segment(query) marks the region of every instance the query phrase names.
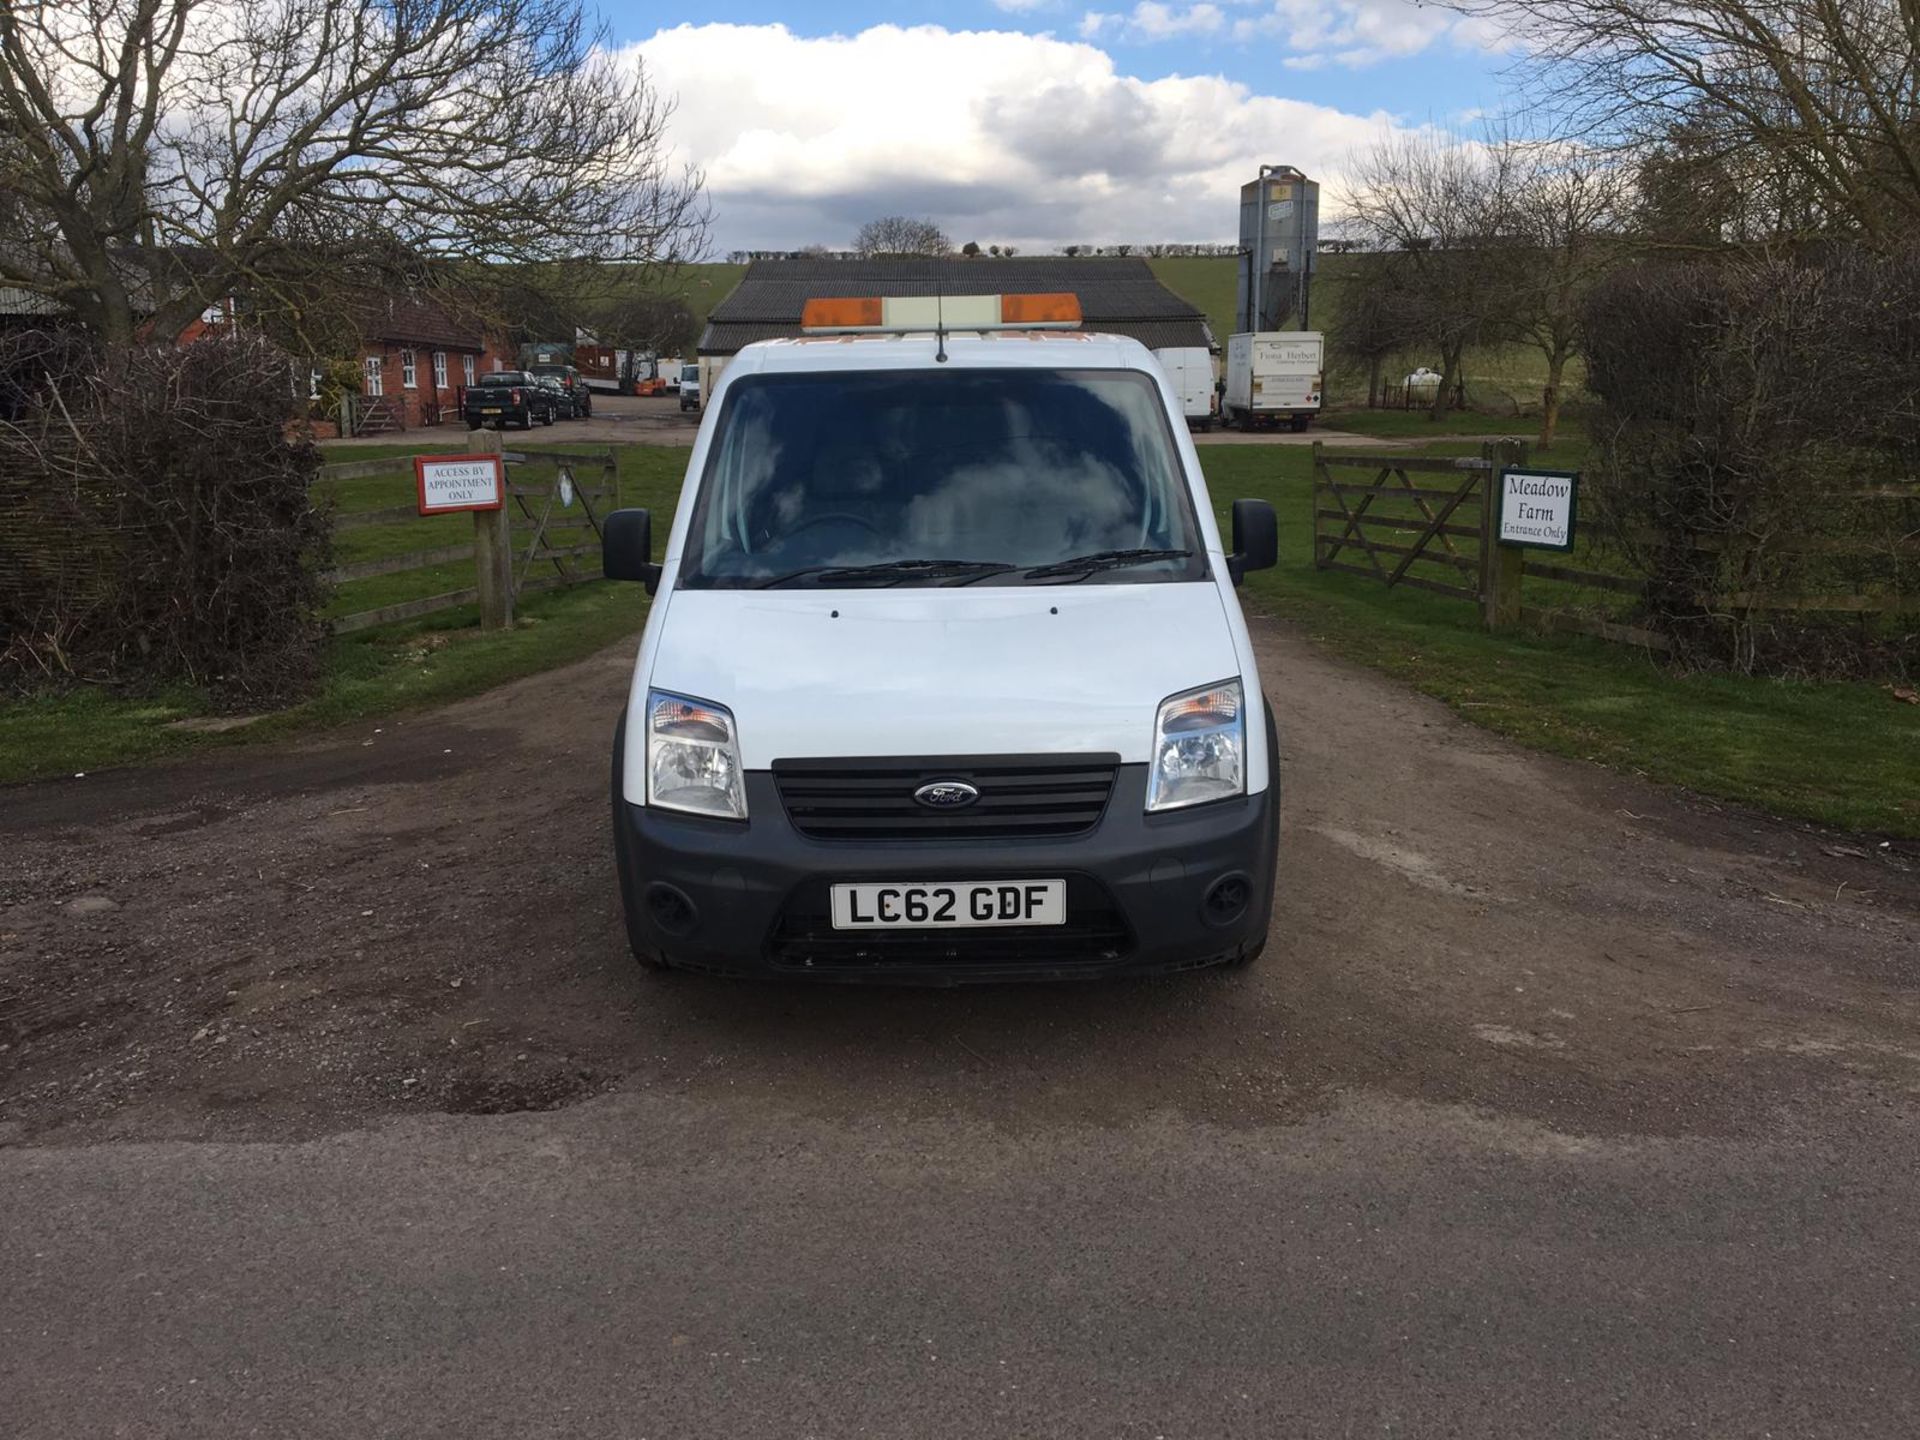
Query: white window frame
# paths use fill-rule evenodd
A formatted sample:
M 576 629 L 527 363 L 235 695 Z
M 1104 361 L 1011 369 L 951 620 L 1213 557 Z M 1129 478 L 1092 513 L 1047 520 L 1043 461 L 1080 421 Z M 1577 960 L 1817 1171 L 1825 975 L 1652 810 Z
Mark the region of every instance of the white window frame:
M 411 348 L 403 348 L 400 353 L 403 388 L 409 390 L 417 389 L 417 361 L 416 352 Z
M 384 357 L 380 355 L 367 355 L 364 361 L 363 372 L 364 376 L 363 387 L 364 394 L 370 397 L 384 396 Z
M 433 381 L 435 390 L 445 390 L 448 386 L 448 379 L 447 356 L 445 351 L 435 350 L 432 354 Z
M 462 360 L 465 386 L 472 387 L 476 382 L 476 357 L 471 353 L 462 355 Z

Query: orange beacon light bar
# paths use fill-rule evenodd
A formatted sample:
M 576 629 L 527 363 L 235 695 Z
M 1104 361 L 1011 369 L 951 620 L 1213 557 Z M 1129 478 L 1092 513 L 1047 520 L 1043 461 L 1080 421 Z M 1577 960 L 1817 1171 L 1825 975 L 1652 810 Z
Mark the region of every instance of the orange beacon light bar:
M 883 334 L 1079 328 L 1083 318 L 1077 295 L 1065 292 L 1037 294 L 819 298 L 807 301 L 803 307 L 802 330 L 810 334 Z

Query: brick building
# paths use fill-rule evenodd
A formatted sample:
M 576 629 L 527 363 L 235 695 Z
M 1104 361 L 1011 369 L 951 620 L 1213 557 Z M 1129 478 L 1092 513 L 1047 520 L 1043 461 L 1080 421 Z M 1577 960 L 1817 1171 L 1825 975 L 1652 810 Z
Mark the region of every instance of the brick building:
M 381 433 L 459 422 L 460 393 L 481 374 L 515 365 L 511 348 L 489 333 L 482 322 L 440 301 L 416 297 L 382 297 L 367 304 L 359 320 L 361 380 L 358 433 Z

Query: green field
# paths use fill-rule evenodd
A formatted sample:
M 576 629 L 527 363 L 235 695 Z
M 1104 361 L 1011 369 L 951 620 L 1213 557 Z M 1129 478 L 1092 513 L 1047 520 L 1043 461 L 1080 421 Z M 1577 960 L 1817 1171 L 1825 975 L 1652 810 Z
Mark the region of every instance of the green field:
M 0 704 L 0 783 L 145 761 L 205 745 L 243 743 L 460 698 L 512 679 L 580 659 L 643 626 L 648 600 L 639 586 L 596 583 L 528 595 L 516 605 L 516 625 L 510 632 L 481 633 L 475 606 L 459 606 L 416 619 L 335 637 L 330 646 L 324 683 L 314 698 L 232 730 L 213 734 L 178 726 L 210 715 L 207 697 L 183 688 L 156 695 L 121 696 L 100 688 L 79 688 L 64 695 Z M 340 586 L 328 613 L 340 615 L 473 586 L 473 562 L 465 561 L 360 580 Z M 340 532 L 337 541 L 337 564 L 454 544 L 472 539 L 472 519 L 456 515 Z M 622 502 L 672 513 L 688 453 L 674 447 L 617 446 Z M 415 482 L 399 462 L 391 473 L 327 486 L 325 492 L 344 514 L 411 504 Z M 428 444 L 338 449 L 334 458 L 354 462 L 445 448 Z
M 1898 704 L 1872 684 L 1800 683 L 1676 672 L 1632 649 L 1577 637 L 1486 633 L 1475 604 L 1311 567 L 1310 449 L 1278 446 L 1220 446 L 1202 450 L 1210 487 L 1220 506 L 1242 496 L 1268 498 L 1280 517 L 1281 565 L 1248 579 L 1247 607 L 1299 622 L 1318 643 L 1456 706 L 1464 717 L 1526 744 L 1786 815 L 1855 830 L 1920 837 L 1920 707 Z M 202 745 L 239 743 L 450 700 L 590 654 L 641 627 L 648 602 L 638 587 L 595 583 L 526 597 L 513 631 L 482 634 L 471 606 L 335 638 L 325 683 L 316 698 L 218 736 L 181 730 L 173 722 L 208 713 L 205 699 L 188 692 L 129 697 L 87 688 L 60 697 L 0 705 L 0 782 L 136 762 Z M 635 446 L 618 449 L 623 501 L 671 513 L 686 461 L 685 449 Z M 349 611 L 471 584 L 471 566 L 454 565 L 445 573 L 402 574 L 344 586 L 337 606 Z M 346 557 L 454 543 L 471 525 L 461 516 L 347 533 Z M 398 466 L 391 475 L 337 486 L 334 499 L 347 511 L 408 503 L 412 482 Z M 1528 603 L 1622 605 L 1622 597 L 1551 589 Z M 1438 442 L 1431 453 L 1460 454 L 1478 447 Z M 1574 438 L 1563 458 L 1577 465 L 1582 444 Z M 357 461 L 381 452 L 343 451 Z
M 1488 415 L 1512 420 L 1537 413 L 1545 377 L 1545 359 L 1535 347 L 1517 343 L 1475 348 L 1468 353 L 1466 367 L 1469 405 Z M 1147 261 L 1160 282 L 1204 311 L 1219 344 L 1237 328 L 1234 317 L 1238 260 L 1232 257 L 1166 257 Z M 1343 294 L 1348 286 L 1364 283 L 1370 257 L 1362 255 L 1320 255 L 1311 300 L 1311 327 L 1332 337 L 1338 332 Z M 1336 371 L 1328 378 L 1329 405 L 1348 406 L 1365 402 L 1366 375 Z M 1384 370 L 1395 381 L 1423 362 L 1438 369 L 1439 356 L 1408 352 Z M 1576 365 L 1568 377 L 1569 392 L 1576 397 L 1583 372 Z M 1497 428 L 1474 422 L 1471 433 Z
M 1226 504 L 1236 497 L 1268 498 L 1280 516 L 1281 564 L 1248 578 L 1247 605 L 1302 623 L 1318 644 L 1387 673 L 1459 709 L 1463 717 L 1538 749 L 1591 761 L 1757 808 L 1852 830 L 1920 838 L 1920 707 L 1895 703 L 1883 688 L 1863 683 L 1809 683 L 1678 672 L 1634 649 L 1582 637 L 1487 633 L 1475 604 L 1312 567 L 1311 452 L 1303 448 L 1234 446 L 1203 450 L 1208 483 L 1224 522 Z M 1619 598 L 1528 580 L 1529 603 L 1566 604 L 1572 597 L 1619 605 Z M 1434 453 L 1474 453 L 1478 446 L 1441 446 Z
M 714 262 L 681 266 L 662 279 L 661 289 L 665 293 L 675 295 L 683 300 L 702 327 L 712 309 L 736 287 L 746 267 L 742 265 Z

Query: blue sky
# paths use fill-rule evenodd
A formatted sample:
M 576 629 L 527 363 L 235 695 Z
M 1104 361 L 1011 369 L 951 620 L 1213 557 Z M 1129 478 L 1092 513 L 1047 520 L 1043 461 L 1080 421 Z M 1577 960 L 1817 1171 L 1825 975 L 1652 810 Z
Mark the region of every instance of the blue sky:
M 696 7 L 603 3 L 614 37 L 679 104 L 672 137 L 678 157 L 707 172 L 719 249 L 845 244 L 862 216 L 899 211 L 932 215 L 957 238 L 1018 243 L 1031 252 L 1069 243 L 1231 238 L 1235 187 L 1262 162 L 1297 164 L 1322 182 L 1325 211 L 1338 214 L 1342 170 L 1355 154 L 1398 126 L 1472 131 L 1477 116 L 1502 108 L 1505 61 L 1482 24 L 1413 0 L 913 0 L 797 5 L 758 0 L 705 0 Z

